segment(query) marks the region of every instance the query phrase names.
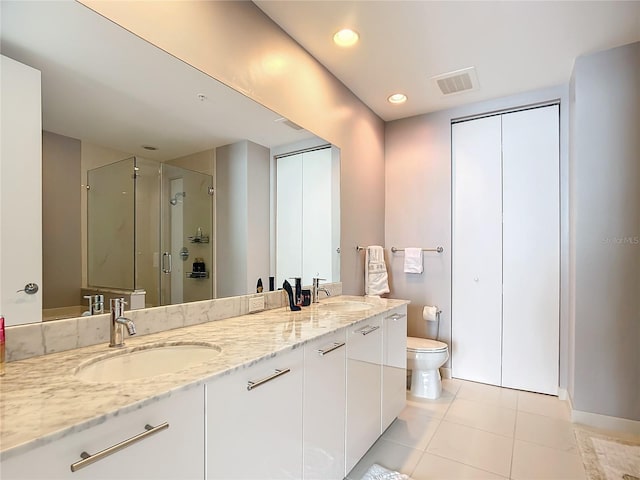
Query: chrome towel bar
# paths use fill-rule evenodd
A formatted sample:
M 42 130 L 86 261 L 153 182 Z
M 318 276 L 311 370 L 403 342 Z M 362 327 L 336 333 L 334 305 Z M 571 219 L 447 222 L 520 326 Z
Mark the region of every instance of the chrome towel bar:
M 422 248 L 422 251 L 434 251 L 440 253 L 442 253 L 444 251 L 443 247 L 439 246 L 435 248 Z M 392 247 L 391 250 L 394 253 L 401 251 L 403 251 L 406 249 L 402 248 Z

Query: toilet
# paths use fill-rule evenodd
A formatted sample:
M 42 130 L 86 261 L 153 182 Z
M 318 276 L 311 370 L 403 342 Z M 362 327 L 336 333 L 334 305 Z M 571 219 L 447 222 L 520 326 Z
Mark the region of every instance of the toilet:
M 407 369 L 412 370 L 410 389 L 411 396 L 429 399 L 436 399 L 440 397 L 442 389 L 441 375 L 439 369 L 449 359 L 448 344 L 427 338 L 407 337 Z M 439 320 L 440 312 L 438 308 L 433 306 L 424 306 L 423 311 L 423 318 L 427 323 L 427 330 L 431 331 L 435 327 L 435 337 L 438 338 L 439 332 Z
M 407 368 L 412 370 L 410 394 L 416 397 L 431 399 L 436 399 L 440 397 L 442 389 L 441 375 L 438 369 L 449 359 L 448 345 L 439 341 L 429 339 L 413 337 L 407 337 Z

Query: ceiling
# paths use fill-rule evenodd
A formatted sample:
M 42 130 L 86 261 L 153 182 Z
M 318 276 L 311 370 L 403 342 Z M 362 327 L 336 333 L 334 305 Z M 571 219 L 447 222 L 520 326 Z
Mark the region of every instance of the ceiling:
M 28 1 L 1 1 L 1 53 L 40 70 L 42 74 L 43 129 L 124 152 L 163 161 L 247 139 L 266 147 L 272 147 L 297 142 L 314 136 L 308 131 L 291 129 L 279 115 L 141 39 L 76 2 Z M 158 151 L 144 150 L 143 145 L 156 146 Z M 201 101 L 197 94 L 202 94 L 207 98 Z
M 255 4 L 340 80 L 379 116 L 386 121 L 412 116 L 470 103 L 567 83 L 576 57 L 640 40 L 640 1 L 553 1 L 518 2 L 514 1 L 324 1 L 254 0 Z M 480 89 L 446 96 L 441 94 L 431 77 L 472 66 L 476 68 Z M 333 33 L 346 26 L 360 33 L 360 42 L 351 48 L 340 48 L 332 42 Z M 387 96 L 400 91 L 408 96 L 406 104 L 394 105 L 387 102 Z

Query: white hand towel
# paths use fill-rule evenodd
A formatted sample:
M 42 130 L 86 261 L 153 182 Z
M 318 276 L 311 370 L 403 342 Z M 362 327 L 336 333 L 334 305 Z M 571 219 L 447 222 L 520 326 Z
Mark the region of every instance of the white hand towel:
M 386 267 L 384 260 L 384 249 L 380 246 L 369 246 L 366 251 L 365 260 L 365 295 L 370 296 L 378 296 L 382 294 L 390 292 L 388 285 L 388 277 Z
M 423 273 L 423 254 L 421 248 L 405 248 L 404 255 L 404 273 L 415 273 L 419 274 Z

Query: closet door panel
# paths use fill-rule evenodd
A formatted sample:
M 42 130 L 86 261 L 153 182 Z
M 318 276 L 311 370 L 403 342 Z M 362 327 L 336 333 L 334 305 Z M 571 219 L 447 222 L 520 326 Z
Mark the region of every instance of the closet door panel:
M 501 182 L 501 116 L 494 116 L 452 125 L 453 210 L 452 311 L 452 373 L 453 377 L 498 385 L 501 383 L 501 319 L 502 315 L 501 292 L 502 275 L 501 270 L 502 239 L 501 222 L 502 187 Z
M 557 395 L 558 384 L 559 332 L 559 121 L 558 106 L 551 106 L 502 115 L 503 131 L 503 333 L 502 386 Z

